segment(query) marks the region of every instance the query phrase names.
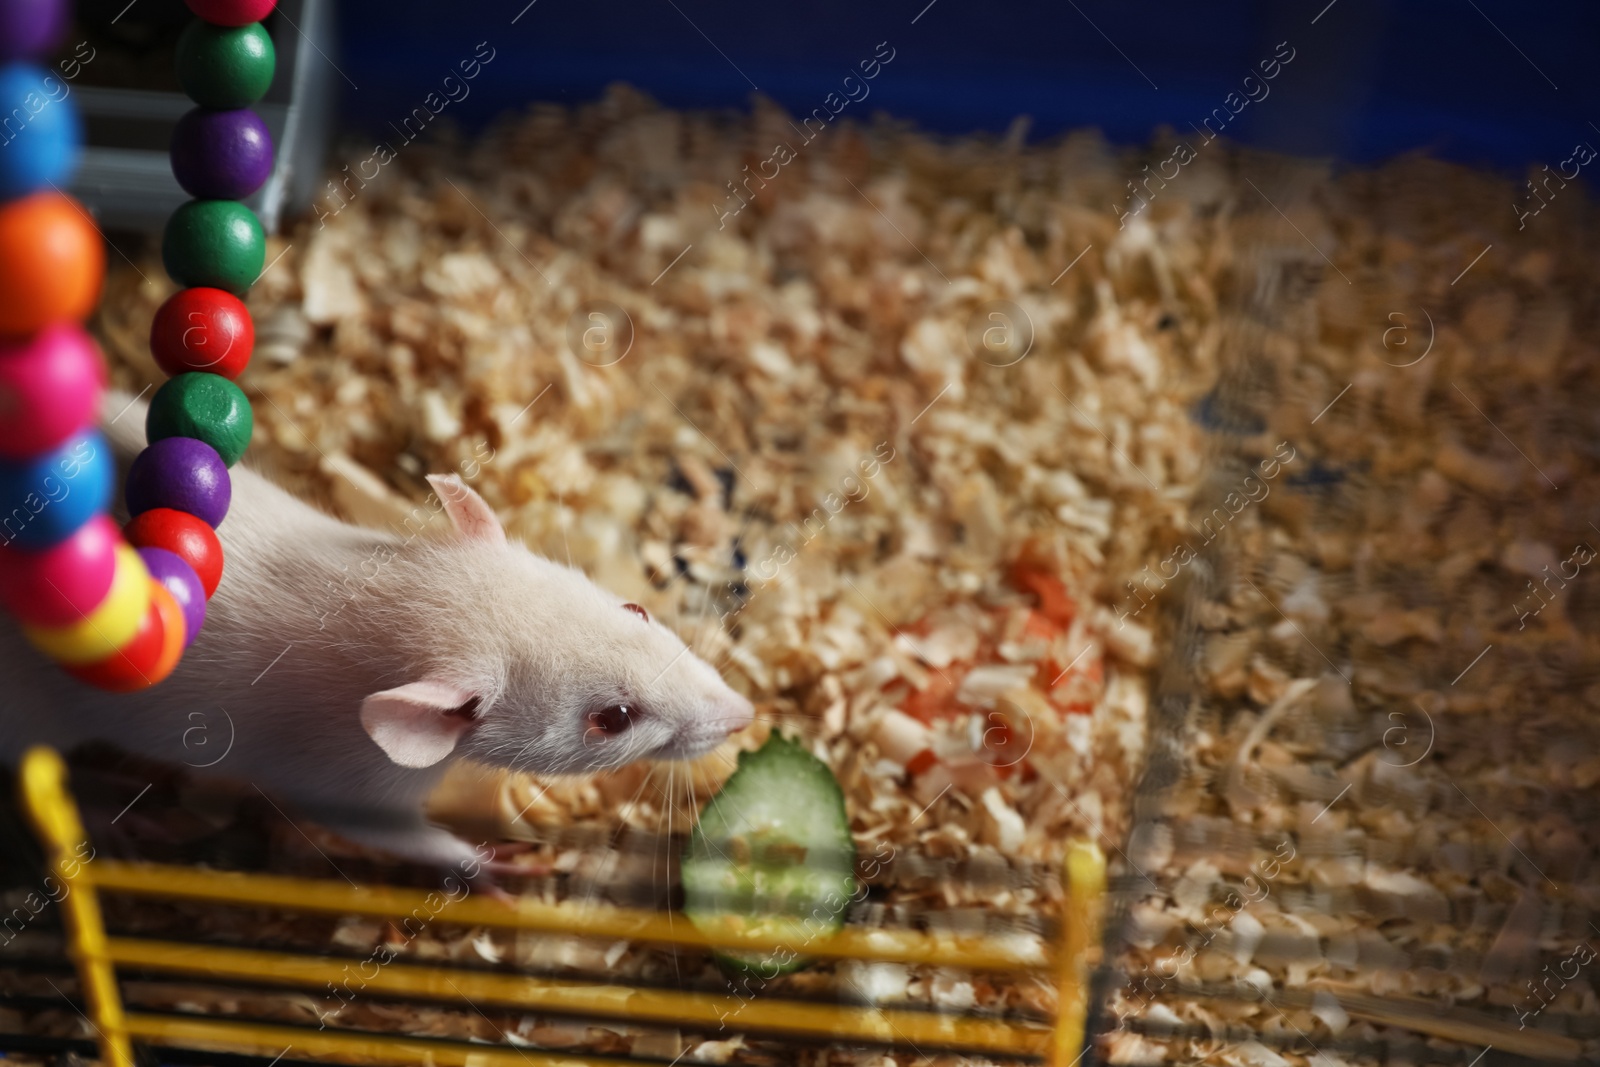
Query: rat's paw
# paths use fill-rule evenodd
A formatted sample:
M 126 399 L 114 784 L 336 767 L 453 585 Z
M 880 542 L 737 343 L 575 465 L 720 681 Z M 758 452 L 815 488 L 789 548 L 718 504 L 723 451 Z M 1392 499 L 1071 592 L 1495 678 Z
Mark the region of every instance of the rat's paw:
M 419 823 L 418 827 L 407 831 L 402 840 L 382 847 L 417 862 L 440 868 L 447 878 L 458 878 L 468 883 L 473 891 L 498 900 L 514 901 L 518 894 L 506 888 L 507 880 L 513 885 L 522 880 L 546 875 L 553 869 L 548 862 L 533 860 L 527 854 L 536 846 L 523 842 L 481 843 L 475 846 L 431 824 Z
M 525 842 L 471 843 L 425 821 L 419 813 L 415 819 L 379 827 L 368 825 L 329 825 L 337 834 L 366 848 L 377 850 L 399 859 L 438 870 L 442 888 L 454 900 L 459 889 L 504 901 L 514 901 L 517 895 L 504 887 L 507 880 L 513 884 L 550 873 L 550 863 L 526 855 L 536 846 Z
M 531 878 L 549 875 L 554 869 L 551 862 L 531 856 L 540 847 L 536 843 L 523 841 L 501 841 L 489 846 L 493 854 L 486 862 L 485 867 L 498 874 Z
M 473 887 L 496 899 L 515 901 L 518 894 L 505 888 L 504 881 L 509 878 L 513 883 L 550 874 L 553 868 L 548 862 L 531 859 L 527 856 L 536 846 L 525 842 L 501 842 L 492 846 L 492 857 L 482 862 L 479 874 L 471 880 Z
M 419 817 L 414 821 L 396 826 L 386 826 L 381 828 L 336 826 L 330 827 L 340 834 L 359 844 L 417 864 L 437 868 L 456 879 L 473 880 L 493 855 L 493 851 L 487 844 L 474 846 L 442 829 L 424 821 Z

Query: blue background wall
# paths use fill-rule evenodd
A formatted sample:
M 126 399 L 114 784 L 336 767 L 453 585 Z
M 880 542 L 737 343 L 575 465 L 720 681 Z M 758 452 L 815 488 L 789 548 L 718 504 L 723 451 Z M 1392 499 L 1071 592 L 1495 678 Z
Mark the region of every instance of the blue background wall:
M 1600 106 L 1600 5 L 1592 1 L 1538 4 L 1508 0 L 1365 0 L 1181 3 L 1147 0 L 1061 0 L 997 5 L 970 0 L 898 0 L 870 5 L 833 0 L 780 6 L 709 0 L 469 0 L 452 5 L 407 0 L 344 0 L 339 9 L 345 116 L 351 125 L 375 129 L 409 110 L 483 40 L 497 55 L 450 114 L 469 128 L 535 98 L 577 103 L 596 97 L 610 81 L 627 81 L 674 107 L 747 106 L 754 85 L 795 113 L 809 112 L 885 39 L 897 52 L 865 103 L 939 131 L 1003 130 L 1017 114 L 1031 115 L 1033 139 L 1081 125 L 1099 125 L 1115 142 L 1143 142 L 1160 123 L 1183 131 L 1212 111 L 1283 40 L 1297 52 L 1261 103 L 1247 106 L 1228 132 L 1246 142 L 1364 162 L 1419 148 L 1460 161 L 1519 169 L 1531 162 L 1555 164 L 1584 138 L 1600 147 Z

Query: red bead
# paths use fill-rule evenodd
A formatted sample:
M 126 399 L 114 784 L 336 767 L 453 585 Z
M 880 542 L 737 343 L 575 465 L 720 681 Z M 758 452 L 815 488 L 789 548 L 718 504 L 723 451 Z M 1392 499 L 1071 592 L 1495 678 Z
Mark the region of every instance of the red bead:
M 152 579 L 150 605 L 139 631 L 117 652 L 95 663 L 65 668 L 69 674 L 97 687 L 116 692 L 130 692 L 153 686 L 168 677 L 175 668 L 186 645 L 185 619 L 181 608 L 171 593 L 158 581 Z
M 213 595 L 222 576 L 224 563 L 223 551 L 214 529 L 196 516 L 170 508 L 155 508 L 135 516 L 125 527 L 124 534 L 129 543 L 139 548 L 149 547 L 166 549 L 184 560 L 199 578 L 207 598 Z
M 221 289 L 197 287 L 181 290 L 169 298 L 156 313 L 151 328 L 150 347 L 157 363 L 169 377 L 191 371 L 206 371 L 233 380 L 243 372 L 251 357 L 254 341 L 253 322 L 247 309 L 239 298 Z
M 194 14 L 204 21 L 215 25 L 236 27 L 262 21 L 274 10 L 276 0 L 186 0 L 187 5 Z
M 162 604 L 153 596 L 138 630 L 120 649 L 101 660 L 78 666 L 66 667 L 67 672 L 80 680 L 104 690 L 115 692 L 129 692 L 144 688 L 153 683 L 152 675 L 162 658 L 166 645 L 166 626 Z

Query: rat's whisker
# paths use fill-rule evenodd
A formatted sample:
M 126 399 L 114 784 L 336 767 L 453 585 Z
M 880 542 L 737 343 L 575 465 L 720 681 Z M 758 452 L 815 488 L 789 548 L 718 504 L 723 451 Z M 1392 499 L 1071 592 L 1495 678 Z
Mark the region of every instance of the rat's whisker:
M 731 861 L 714 840 L 708 836 L 701 839 L 717 853 L 720 858 Z M 742 809 L 734 808 L 733 813 L 735 822 L 748 822 Z M 727 804 L 731 803 L 725 794 L 719 794 L 715 801 L 719 804 Z M 691 791 L 691 802 L 692 800 L 692 789 Z
M 690 825 L 697 820 L 698 814 L 694 793 L 693 775 L 686 766 L 686 772 L 684 778 L 684 793 L 685 801 L 684 817 L 686 825 Z
M 662 883 L 662 897 L 670 901 L 671 887 L 670 883 L 672 867 L 673 829 L 672 805 L 669 799 L 667 819 L 667 834 L 661 845 L 665 862 Z M 677 955 L 677 949 L 674 944 L 672 951 L 675 977 L 678 985 L 682 986 L 682 977 Z M 675 775 L 675 769 L 669 772 L 669 798 L 672 791 L 672 779 Z M 671 923 L 672 910 L 668 908 L 669 924 Z
M 667 827 L 666 841 L 670 842 L 672 830 L 673 815 L 671 797 L 675 768 L 669 767 L 669 776 L 665 814 Z M 665 874 L 670 875 L 670 844 L 668 844 L 666 854 L 667 865 Z M 653 859 L 652 870 L 653 877 L 655 868 Z M 658 842 L 658 852 L 662 843 Z
M 757 710 L 752 714 L 752 724 L 759 723 L 764 723 L 771 726 L 776 726 L 795 723 L 805 724 L 816 722 L 816 717 L 798 712 L 784 712 L 768 711 L 764 712 Z
M 686 817 L 687 819 L 691 814 L 698 823 L 699 807 L 696 800 L 693 780 L 686 777 L 686 795 L 688 807 L 686 810 Z
M 591 906 L 619 853 L 619 844 L 622 837 L 630 828 L 630 824 L 625 817 L 619 818 L 606 843 L 607 855 L 592 878 L 582 906 L 587 907 Z M 645 773 L 633 795 L 619 810 L 628 811 L 636 809 L 640 798 L 651 783 L 657 768 L 653 766 L 645 766 Z
M 651 786 L 654 781 L 659 768 L 654 765 L 646 765 L 646 773 L 640 788 L 641 795 L 645 788 Z
M 517 753 L 510 762 L 510 766 L 516 769 L 521 769 L 523 766 L 523 762 L 530 750 L 537 746 L 538 742 L 538 738 L 532 738 L 519 747 Z M 507 742 L 508 747 L 511 742 Z
M 642 795 L 650 783 L 655 771 L 656 767 L 649 767 L 645 776 L 638 788 L 627 803 L 623 805 L 621 810 L 630 810 L 636 808 Z M 626 822 L 619 820 L 618 825 L 612 836 L 612 845 L 618 841 L 627 828 Z

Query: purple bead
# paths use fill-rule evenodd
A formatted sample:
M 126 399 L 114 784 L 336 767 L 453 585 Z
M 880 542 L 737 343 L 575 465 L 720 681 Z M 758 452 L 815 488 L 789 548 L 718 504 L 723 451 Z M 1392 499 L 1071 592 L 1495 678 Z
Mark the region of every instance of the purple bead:
M 255 192 L 269 176 L 273 163 L 273 148 L 269 132 L 263 120 L 249 108 L 222 110 L 195 108 L 186 113 L 174 127 L 170 150 L 172 170 L 180 185 L 197 199 L 241 200 Z
M 125 495 L 130 515 L 136 515 L 155 508 L 167 507 L 196 516 L 215 529 L 227 514 L 231 498 L 231 485 L 226 466 L 220 456 L 210 445 L 194 438 L 172 437 L 155 442 L 136 457 L 128 472 Z
M 66 26 L 68 11 L 68 0 L 0 0 L 0 60 L 42 59 L 52 52 Z
M 166 549 L 155 547 L 145 547 L 137 549 L 151 575 L 171 593 L 182 610 L 186 626 L 185 648 L 191 643 L 201 630 L 206 616 L 206 598 L 203 584 L 191 566 L 178 555 Z

